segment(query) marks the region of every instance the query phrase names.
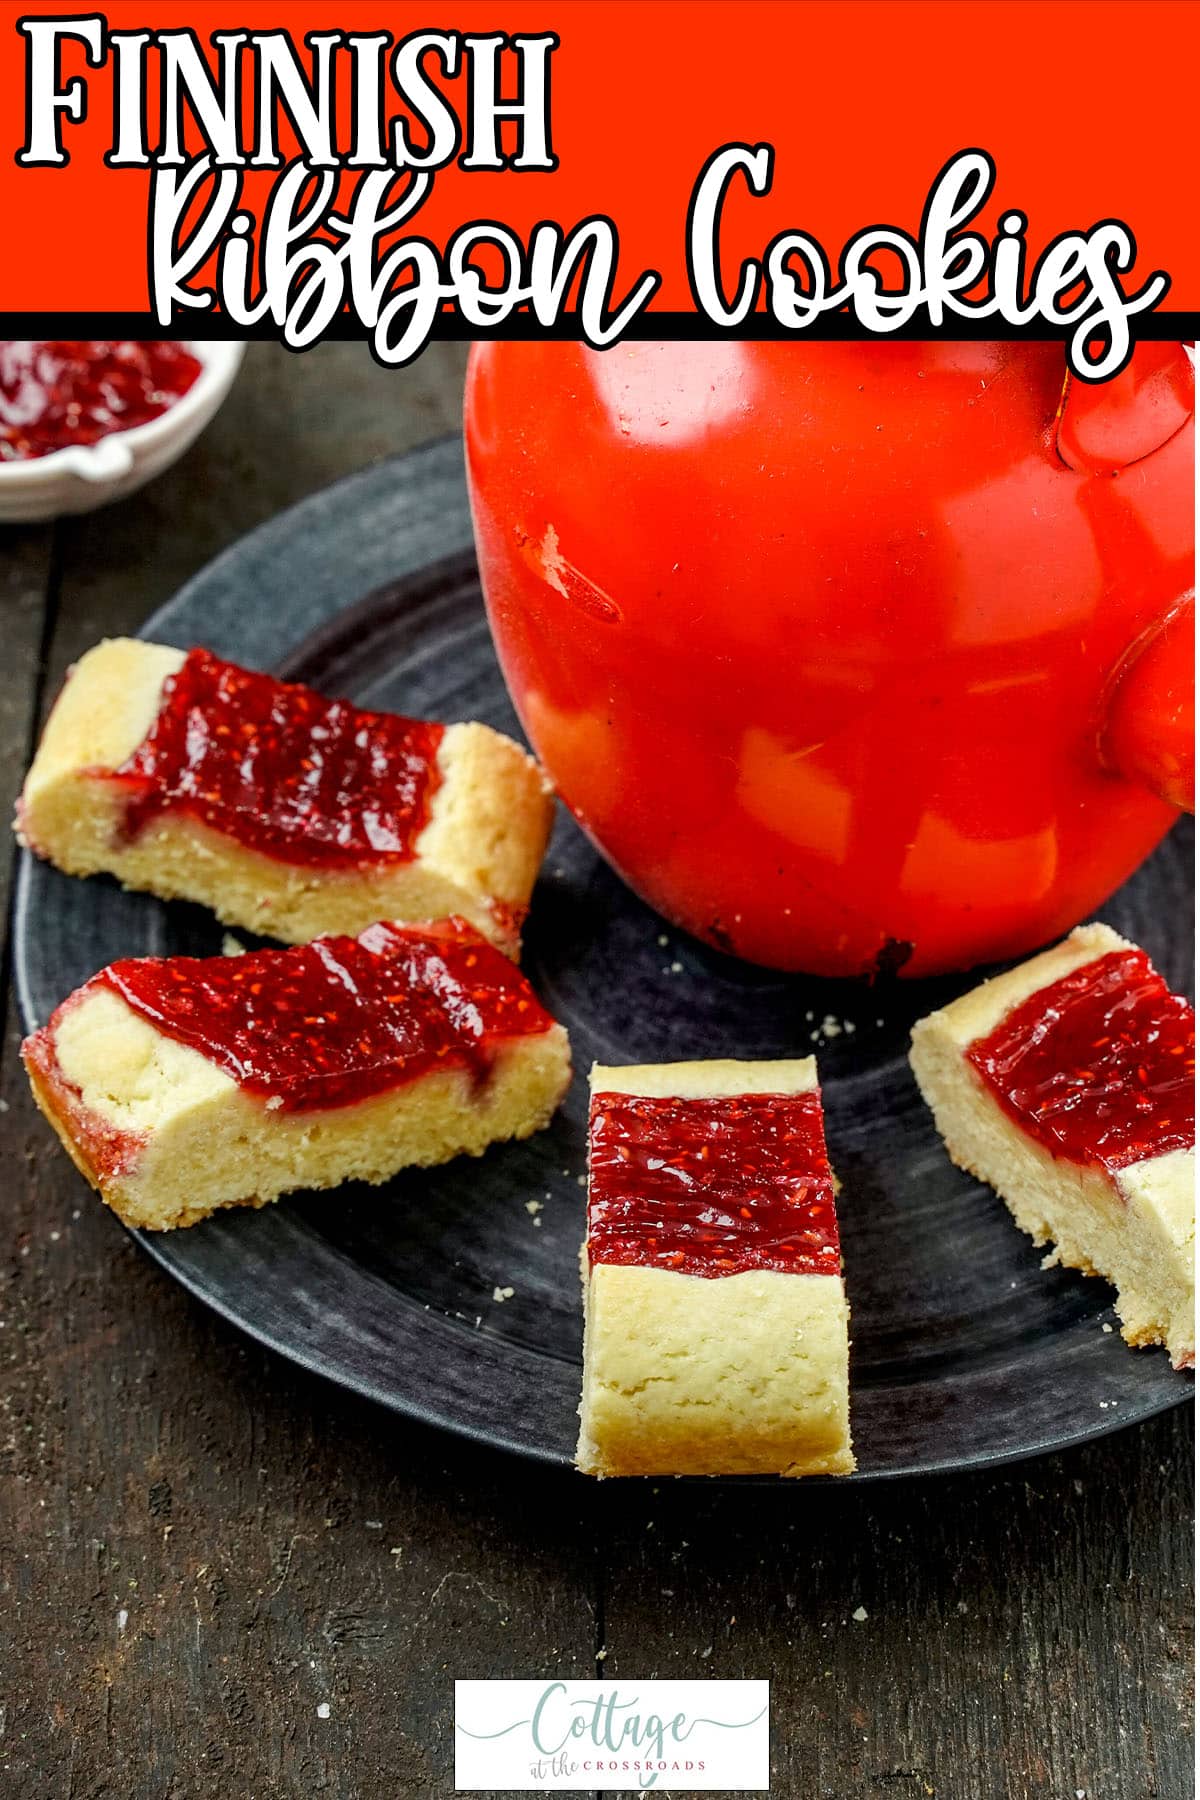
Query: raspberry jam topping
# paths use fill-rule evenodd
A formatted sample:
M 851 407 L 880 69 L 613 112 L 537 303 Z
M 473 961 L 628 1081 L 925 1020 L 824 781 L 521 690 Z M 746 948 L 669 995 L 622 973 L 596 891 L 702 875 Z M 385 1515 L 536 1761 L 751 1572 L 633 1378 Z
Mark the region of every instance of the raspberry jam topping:
M 34 459 L 71 445 L 89 445 L 106 436 L 147 422 L 163 414 L 192 387 L 202 367 L 198 359 L 182 346 L 167 341 L 10 341 L 0 343 L 0 460 Z
M 111 965 L 96 977 L 162 1033 L 200 1052 L 227 1072 L 244 1090 L 287 1112 L 345 1106 L 409 1083 L 437 1068 L 461 1068 L 482 1084 L 490 1071 L 497 1042 L 541 1034 L 554 1024 L 517 968 L 466 923 L 458 919 L 415 927 L 374 924 L 358 938 L 331 935 L 309 945 L 216 958 L 127 959 Z
M 162 707 L 147 737 L 121 768 L 104 778 L 122 783 L 127 791 L 124 831 L 132 837 L 163 813 L 184 811 L 220 833 L 287 863 L 326 867 L 412 859 L 440 779 L 436 758 L 444 726 L 358 709 L 344 701 L 328 700 L 306 687 L 241 669 L 198 647 L 164 684 Z
M 971 1044 L 966 1054 L 1003 1110 L 1052 1155 L 1078 1164 L 1098 1164 L 1112 1173 L 1149 1157 L 1192 1146 L 1195 1135 L 1194 1088 L 1194 1011 L 1187 1001 L 1171 992 L 1143 952 L 1133 948 L 1112 951 L 1043 988 L 1007 1015 L 993 1033 Z
M 752 1270 L 837 1274 L 840 1269 L 839 1239 L 819 1094 L 780 1095 L 758 1094 L 725 1098 L 660 1098 L 601 1092 L 593 1094 L 590 1120 L 588 1249 L 590 1262 L 650 1266 L 706 1278 Z

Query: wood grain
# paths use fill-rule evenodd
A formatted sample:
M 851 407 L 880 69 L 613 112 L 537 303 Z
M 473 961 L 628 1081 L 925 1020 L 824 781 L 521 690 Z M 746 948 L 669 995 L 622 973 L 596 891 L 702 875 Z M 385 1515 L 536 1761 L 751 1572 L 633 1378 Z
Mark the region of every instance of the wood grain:
M 452 1793 L 451 1684 L 456 1675 L 768 1675 L 773 1681 L 774 1793 L 800 1800 L 936 1795 L 945 1800 L 1183 1799 L 1190 1791 L 1190 1419 L 1178 1414 L 1062 1457 L 992 1476 L 847 1493 L 585 1485 L 404 1425 L 269 1356 L 204 1311 L 147 1261 L 81 1184 L 34 1114 L 15 1057 L 18 1023 L 6 1017 L 0 1145 L 9 1229 L 0 1317 L 0 1580 L 3 1584 L 0 1792 L 26 1800 L 276 1800 L 395 1800 Z M 282 506 L 369 460 L 457 426 L 462 352 L 439 346 L 402 374 L 384 374 L 358 346 L 331 346 L 301 358 L 256 345 L 226 410 L 177 470 L 119 509 L 0 540 L 0 596 L 8 653 L 0 667 L 0 781 L 14 794 L 34 718 L 73 657 L 99 636 L 130 629 L 226 543 Z
M 1190 1421 L 1178 1415 L 1081 1451 L 990 1476 L 840 1493 L 687 1496 L 665 1485 L 651 1500 L 623 1495 L 611 1510 L 604 1611 L 607 1671 L 624 1677 L 771 1674 L 775 1775 L 780 1793 L 843 1800 L 877 1794 L 1023 1800 L 1027 1795 L 1182 1796 L 1190 1792 Z

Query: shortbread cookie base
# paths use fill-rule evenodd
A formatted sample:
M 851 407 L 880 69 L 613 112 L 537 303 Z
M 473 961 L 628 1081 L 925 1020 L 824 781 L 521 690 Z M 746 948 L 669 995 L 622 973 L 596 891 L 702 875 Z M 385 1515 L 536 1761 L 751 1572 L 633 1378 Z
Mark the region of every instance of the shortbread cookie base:
M 919 1086 L 954 1162 L 999 1192 L 1020 1228 L 1037 1243 L 1055 1246 L 1047 1261 L 1103 1276 L 1118 1289 L 1116 1307 L 1127 1343 L 1165 1345 L 1176 1367 L 1194 1363 L 1194 1151 L 1179 1150 L 1127 1167 L 1111 1178 L 1102 1170 L 1056 1158 L 1021 1130 L 993 1098 L 964 1054 L 971 1043 L 991 1032 L 1009 1012 L 1048 984 L 1127 943 L 1104 925 L 1081 927 L 1060 945 L 980 987 L 915 1025 L 910 1059 Z
M 753 1094 L 795 1095 L 814 1091 L 818 1085 L 816 1060 L 812 1057 L 797 1059 L 754 1061 L 727 1059 L 619 1066 L 594 1065 L 589 1079 L 592 1093 L 610 1092 L 640 1096 L 683 1099 L 728 1098 Z
M 458 914 L 510 953 L 517 949 L 512 917 L 527 905 L 551 828 L 553 803 L 537 765 L 518 745 L 480 723 L 447 726 L 437 753 L 441 779 L 412 860 L 336 868 L 291 864 L 240 843 L 181 812 L 164 812 L 131 839 L 121 838 L 123 799 L 120 787 L 103 776 L 123 765 L 147 736 L 160 708 L 163 682 L 185 661 L 181 650 L 119 638 L 99 644 L 76 665 L 51 713 L 21 797 L 19 835 L 33 851 L 74 876 L 110 872 L 128 887 L 207 905 L 223 922 L 290 942 L 306 942 L 321 934 L 356 934 L 381 918 L 412 922 Z
M 842 1281 L 836 1276 L 756 1271 L 709 1279 L 653 1268 L 601 1264 L 592 1268 L 586 1282 L 584 1376 L 577 1466 L 594 1476 L 777 1474 L 790 1477 L 848 1473 L 856 1466 L 850 1445 L 848 1389 L 848 1311 Z
M 586 1244 L 581 1257 L 585 1312 L 584 1376 L 577 1464 L 587 1475 L 604 1476 L 777 1474 L 790 1477 L 848 1474 L 855 1466 L 850 1435 L 848 1367 L 849 1312 L 842 1280 L 836 1275 L 750 1271 L 710 1278 L 647 1267 L 607 1264 L 589 1265 Z M 814 1058 L 773 1062 L 715 1061 L 592 1069 L 591 1090 L 684 1099 L 724 1098 L 747 1094 L 803 1094 L 818 1086 Z
M 36 1100 L 80 1170 L 127 1225 L 158 1231 L 189 1225 L 226 1206 L 262 1206 L 293 1190 L 329 1188 L 351 1180 L 378 1184 L 406 1167 L 435 1165 L 460 1154 L 478 1155 L 495 1141 L 528 1136 L 548 1123 L 570 1080 L 567 1034 L 558 1025 L 539 1035 L 503 1041 L 485 1083 L 458 1069 L 438 1071 L 357 1103 L 322 1110 L 286 1111 L 249 1094 L 206 1056 L 160 1033 L 110 989 L 98 987 L 56 1015 L 56 1025 L 28 1040 L 23 1053 Z

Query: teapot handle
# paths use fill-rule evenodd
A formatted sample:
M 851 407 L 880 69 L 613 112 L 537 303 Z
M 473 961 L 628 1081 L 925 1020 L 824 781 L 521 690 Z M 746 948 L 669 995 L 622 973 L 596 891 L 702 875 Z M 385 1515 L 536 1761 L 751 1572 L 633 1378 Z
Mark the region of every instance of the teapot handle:
M 1084 474 L 1110 475 L 1152 454 L 1185 427 L 1194 412 L 1195 379 L 1192 359 L 1184 345 L 1177 342 L 1145 342 L 1135 346 L 1129 362 L 1119 375 L 1104 383 L 1083 383 L 1068 371 L 1056 420 L 1056 443 L 1059 456 L 1069 468 Z
M 1195 595 L 1190 593 L 1132 644 L 1111 678 L 1100 739 L 1101 759 L 1106 767 L 1128 779 L 1142 782 L 1170 803 L 1190 813 L 1195 811 Z
M 1142 633 L 1120 660 L 1108 683 L 1099 742 L 1102 763 L 1112 772 L 1145 785 L 1175 806 L 1195 811 L 1194 703 L 1195 595 L 1189 592 Z M 1153 455 L 1188 425 L 1194 411 L 1195 379 L 1191 355 L 1181 343 L 1138 343 L 1124 371 L 1105 384 L 1086 383 L 1067 373 L 1055 426 L 1056 449 L 1062 462 L 1077 473 L 1104 478 Z

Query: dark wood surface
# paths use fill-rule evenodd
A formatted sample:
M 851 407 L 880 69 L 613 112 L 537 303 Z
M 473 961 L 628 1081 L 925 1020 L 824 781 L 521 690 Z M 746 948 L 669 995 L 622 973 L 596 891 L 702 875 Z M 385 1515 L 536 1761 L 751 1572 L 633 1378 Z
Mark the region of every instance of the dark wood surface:
M 0 1795 L 42 1800 L 264 1800 L 276 1796 L 379 1800 L 452 1794 L 451 1683 L 455 1677 L 570 1675 L 768 1676 L 773 1684 L 773 1793 L 794 1800 L 938 1796 L 940 1800 L 1185 1800 L 1191 1782 L 1191 1415 L 1184 1410 L 1072 1453 L 989 1476 L 848 1492 L 599 1487 L 490 1454 L 392 1419 L 273 1358 L 209 1315 L 146 1260 L 78 1179 L 33 1110 L 15 1057 L 21 1025 L 7 998 L 1 1123 L 6 1269 L 0 1312 Z M 463 356 L 438 346 L 405 373 L 383 374 L 357 346 L 330 346 L 300 358 L 256 346 L 232 397 L 198 447 L 143 495 L 89 519 L 0 535 L 0 785 L 15 795 L 40 715 L 70 660 L 100 636 L 132 628 L 226 543 L 293 500 L 369 460 L 456 428 Z

